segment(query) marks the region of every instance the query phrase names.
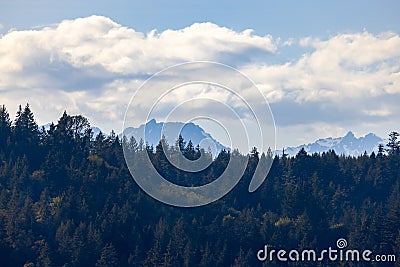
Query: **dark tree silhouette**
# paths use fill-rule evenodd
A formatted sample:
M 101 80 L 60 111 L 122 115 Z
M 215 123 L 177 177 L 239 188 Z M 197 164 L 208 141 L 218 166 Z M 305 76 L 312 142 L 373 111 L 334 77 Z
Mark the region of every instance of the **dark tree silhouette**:
M 12 132 L 10 119 L 9 114 L 4 104 L 0 107 L 0 148 L 1 150 L 5 150 L 8 145 L 9 145 Z
M 399 142 L 397 132 L 390 133 L 387 154 L 381 146 L 377 154 L 348 157 L 338 155 L 333 151 L 310 155 L 303 149 L 293 158 L 286 154 L 272 158 L 271 153 L 259 153 L 256 147 L 246 155 L 223 150 L 214 158 L 180 136 L 175 145 L 169 146 L 163 138 L 156 147 L 128 137 L 121 138 L 114 133 L 93 135 L 88 120 L 81 115 L 71 116 L 64 112 L 58 121 L 46 130 L 39 130 L 29 106 L 20 107 L 13 124 L 4 105 L 0 109 L 0 266 L 261 266 L 255 255 L 266 244 L 273 248 L 323 249 L 336 246 L 337 238 L 345 238 L 352 248 L 368 249 L 376 253 L 400 255 L 400 234 L 399 230 L 400 210 L 400 159 L 398 151 Z M 122 142 L 130 157 L 127 164 L 144 164 L 143 158 L 147 153 L 156 169 L 170 180 L 188 186 L 205 184 L 218 178 L 225 170 L 231 159 L 249 161 L 241 180 L 227 196 L 204 207 L 187 209 L 167 206 L 147 196 L 132 179 L 123 155 Z M 190 160 L 195 160 L 202 154 L 211 161 L 210 166 L 197 174 L 176 169 L 165 156 L 177 157 L 179 151 Z M 259 162 L 267 157 L 273 161 L 272 166 L 264 183 L 253 194 L 248 192 L 249 183 Z M 352 262 L 349 266 L 365 266 L 363 262 Z M 300 266 L 295 262 L 286 262 L 285 266 Z M 280 262 L 275 261 L 264 264 L 280 266 Z M 327 263 L 322 266 L 337 266 L 337 262 Z M 386 266 L 396 266 L 392 261 Z
M 387 145 L 385 145 L 389 148 L 387 150 L 389 154 L 394 155 L 399 155 L 400 153 L 400 140 L 398 140 L 399 134 L 399 133 L 394 131 L 389 134 L 389 137 Z

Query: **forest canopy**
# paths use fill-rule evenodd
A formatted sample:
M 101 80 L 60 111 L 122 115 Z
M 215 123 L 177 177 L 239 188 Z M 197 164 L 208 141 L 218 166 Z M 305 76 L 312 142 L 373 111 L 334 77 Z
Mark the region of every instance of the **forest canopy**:
M 132 179 L 123 156 L 122 143 L 126 141 L 134 153 L 148 153 L 156 169 L 172 181 L 181 184 L 205 184 L 215 179 L 225 169 L 232 153 L 223 149 L 206 170 L 193 174 L 178 170 L 166 161 L 159 143 L 155 148 L 133 138 L 121 140 L 115 133 L 93 135 L 88 119 L 80 115 L 72 116 L 64 112 L 57 122 L 46 129 L 37 125 L 29 104 L 19 108 L 13 121 L 4 105 L 0 106 L 0 260 L 3 266 L 248 266 L 261 265 L 256 256 L 257 251 L 267 244 L 275 248 L 323 249 L 334 245 L 337 239 L 344 238 L 349 242 L 349 248 L 368 249 L 375 253 L 400 255 L 400 145 L 398 132 L 390 132 L 387 144 L 379 146 L 379 152 L 351 157 L 336 154 L 334 150 L 310 155 L 303 149 L 296 156 L 278 155 L 274 157 L 272 167 L 261 187 L 254 193 L 249 193 L 247 189 L 260 156 L 256 148 L 248 153 L 249 160 L 245 173 L 236 187 L 225 197 L 204 207 L 186 209 L 173 207 L 161 203 L 146 195 Z M 195 148 L 190 140 L 179 139 L 168 147 L 172 150 L 180 149 L 190 161 L 199 158 L 200 148 Z M 337 266 L 336 262 L 325 262 L 322 266 Z M 351 266 L 365 266 L 360 262 Z M 281 265 L 278 261 L 271 265 Z

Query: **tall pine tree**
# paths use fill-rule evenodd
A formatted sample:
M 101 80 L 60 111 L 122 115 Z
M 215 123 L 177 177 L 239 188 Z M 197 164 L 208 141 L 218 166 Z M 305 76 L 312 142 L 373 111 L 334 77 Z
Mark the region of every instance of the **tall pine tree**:
M 0 151 L 5 149 L 10 141 L 12 131 L 11 128 L 11 123 L 10 119 L 9 114 L 4 104 L 3 106 L 0 106 Z

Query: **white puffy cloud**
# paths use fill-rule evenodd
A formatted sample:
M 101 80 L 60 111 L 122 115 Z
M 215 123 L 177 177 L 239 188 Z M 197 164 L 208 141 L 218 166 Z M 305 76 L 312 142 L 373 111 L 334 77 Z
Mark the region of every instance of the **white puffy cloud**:
M 385 33 L 376 36 L 367 32 L 361 32 L 363 33 L 349 34 L 340 34 L 333 37 L 326 41 L 306 39 L 307 41 L 303 43 L 304 47 L 308 45 L 313 47 L 317 50 L 310 59 L 311 65 L 315 68 L 325 68 L 331 66 L 337 66 L 340 64 L 347 66 L 364 67 L 379 62 L 400 56 L 400 52 L 398 48 L 400 41 L 400 37 L 393 33 Z M 326 64 L 326 60 L 330 60 L 329 64 Z M 320 60 L 324 58 L 324 62 Z
M 40 122 L 44 123 L 50 117 L 48 112 L 51 106 L 56 117 L 65 109 L 71 112 L 86 113 L 98 124 L 108 129 L 115 128 L 116 124 L 121 122 L 128 101 L 134 92 L 149 75 L 173 64 L 189 61 L 198 60 L 234 62 L 236 58 L 249 62 L 258 54 L 275 52 L 276 48 L 271 36 L 257 36 L 250 30 L 239 32 L 210 23 L 196 23 L 181 30 L 167 30 L 159 33 L 155 30 L 148 33 L 137 32 L 133 29 L 122 26 L 108 18 L 100 16 L 89 17 L 63 21 L 58 24 L 34 30 L 12 31 L 0 37 L 0 88 L 1 100 L 10 106 L 17 102 L 29 102 L 36 111 Z
M 297 60 L 276 65 L 250 65 L 244 68 L 260 85 L 272 102 L 289 98 L 299 102 L 306 101 L 341 101 L 345 98 L 356 98 L 368 95 L 376 96 L 383 94 L 393 94 L 400 93 L 400 50 L 396 48 L 400 46 L 400 36 L 392 33 L 388 33 L 377 36 L 364 32 L 355 34 L 340 34 L 324 41 L 307 38 L 300 40 L 300 45 L 315 48 L 311 52 L 304 54 Z
M 373 132 L 383 135 L 392 130 L 396 130 L 400 108 L 397 104 L 400 100 L 400 49 L 400 35 L 392 33 L 384 33 L 377 36 L 367 32 L 349 34 L 339 34 L 326 40 L 321 40 L 310 38 L 303 38 L 298 42 L 300 46 L 306 49 L 305 53 L 291 61 L 270 65 L 263 63 L 244 66 L 242 70 L 253 78 L 270 101 L 277 125 L 281 128 L 277 135 L 288 139 L 292 136 L 286 132 L 296 129 L 295 133 L 301 133 L 297 142 L 304 139 L 311 141 L 318 135 L 323 136 L 324 129 L 330 129 L 331 135 L 338 134 L 331 128 L 346 130 Z
M 283 129 L 304 129 L 304 134 L 314 133 L 324 125 L 324 132 L 336 128 L 343 132 L 348 128 L 357 132 L 357 124 L 361 130 L 371 126 L 371 131 L 385 125 L 393 125 L 400 110 L 397 104 L 400 98 L 400 36 L 395 33 L 384 33 L 377 35 L 366 32 L 336 35 L 323 40 L 310 37 L 283 41 L 278 37 L 256 35 L 251 29 L 239 32 L 211 23 L 196 23 L 183 29 L 144 33 L 123 26 L 106 17 L 93 16 L 63 21 L 56 25 L 34 30 L 12 31 L 0 37 L 0 99 L 12 112 L 19 104 L 30 103 L 40 124 L 57 119 L 65 109 L 72 113 L 81 113 L 90 118 L 92 122 L 106 130 L 114 129 L 119 132 L 127 105 L 135 90 L 152 74 L 174 64 L 189 61 L 218 61 L 233 65 L 253 79 L 270 102 L 275 116 L 277 125 Z M 255 96 L 248 88 L 242 90 L 242 96 L 251 101 Z M 294 55 L 289 61 L 284 53 L 289 47 Z M 217 99 L 223 98 L 217 92 L 210 92 Z M 271 54 L 279 60 L 268 61 Z M 232 76 L 229 83 L 236 83 Z M 216 74 L 210 73 L 211 78 Z
M 271 52 L 276 49 L 271 36 L 259 37 L 250 30 L 238 32 L 210 23 L 196 23 L 181 30 L 168 30 L 158 33 L 154 30 L 146 34 L 122 26 L 108 18 L 100 16 L 92 16 L 90 17 L 63 21 L 59 25 L 38 30 L 20 31 L 14 31 L 7 34 L 0 39 L 0 71 L 3 75 L 0 86 L 16 82 L 13 74 L 24 75 L 25 79 L 18 81 L 18 85 L 26 87 L 38 85 L 41 75 L 49 75 L 54 71 L 62 70 L 85 69 L 86 75 L 93 75 L 96 79 L 96 73 L 109 72 L 115 74 L 128 75 L 151 74 L 160 69 L 179 62 L 198 60 L 218 60 L 227 55 L 236 55 L 246 53 L 245 57 L 251 57 L 251 52 Z M 34 77 L 28 76 L 34 72 Z M 50 77 L 46 77 L 45 82 Z

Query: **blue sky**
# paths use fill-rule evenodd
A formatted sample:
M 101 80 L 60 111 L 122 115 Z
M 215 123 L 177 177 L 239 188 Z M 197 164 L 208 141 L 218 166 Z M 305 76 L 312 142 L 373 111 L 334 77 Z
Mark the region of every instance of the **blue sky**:
M 287 0 L 279 1 L 232 1 L 224 0 L 216 1 L 208 0 L 198 1 L 166 0 L 156 1 L 128 1 L 108 1 L 104 0 L 94 1 L 57 1 L 49 0 L 27 1 L 16 0 L 14 1 L 1 1 L 0 20 L 4 27 L 3 32 L 11 28 L 24 29 L 54 23 L 58 23 L 62 20 L 89 16 L 94 14 L 107 16 L 121 24 L 145 32 L 155 29 L 162 31 L 166 29 L 181 29 L 194 23 L 207 21 L 239 31 L 250 28 L 254 29 L 258 35 L 270 34 L 281 38 L 312 36 L 324 36 L 331 35 L 341 32 L 354 32 L 366 29 L 370 32 L 377 33 L 384 31 L 392 31 L 399 32 L 400 26 L 398 12 L 400 8 L 400 3 L 395 0 L 365 1 L 360 0 L 348 1 L 344 0 L 330 1 L 291 1 Z
M 400 18 L 398 14 L 400 2 L 396 1 L 162 1 L 23 1 L 0 1 L 0 99 L 14 115 L 18 104 L 30 103 L 40 125 L 57 120 L 65 109 L 72 114 L 81 113 L 89 118 L 93 124 L 107 131 L 121 128 L 124 112 L 135 89 L 150 75 L 174 64 L 195 60 L 215 61 L 234 66 L 247 75 L 254 81 L 270 103 L 277 127 L 277 147 L 296 145 L 313 141 L 318 138 L 343 135 L 350 129 L 358 135 L 374 132 L 382 136 L 393 130 L 399 131 L 400 71 Z

